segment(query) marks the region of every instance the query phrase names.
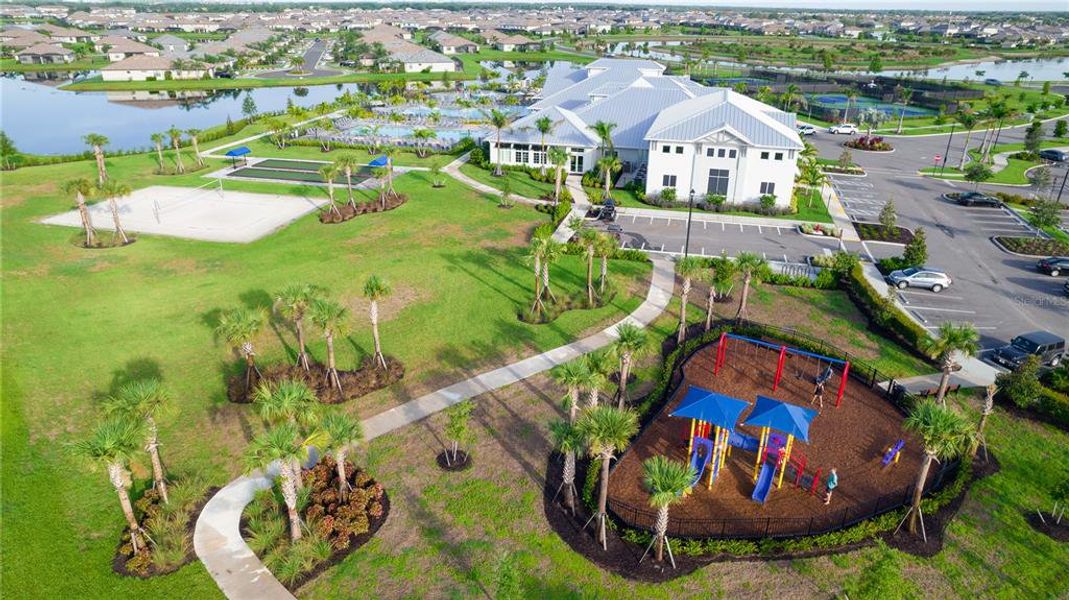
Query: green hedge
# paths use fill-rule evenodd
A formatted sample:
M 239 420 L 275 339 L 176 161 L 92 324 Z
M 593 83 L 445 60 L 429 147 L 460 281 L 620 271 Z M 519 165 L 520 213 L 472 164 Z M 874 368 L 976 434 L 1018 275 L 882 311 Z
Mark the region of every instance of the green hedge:
M 1064 426 L 1069 427 L 1069 395 L 1064 394 L 1049 388 L 1043 387 L 1038 402 L 1033 409 L 1057 422 Z
M 927 331 L 894 306 L 892 302 L 880 295 L 864 276 L 862 266 L 854 266 L 844 283 L 849 294 L 859 308 L 871 318 L 873 322 L 887 331 L 900 341 L 920 355 L 927 356 L 923 349 L 930 337 Z

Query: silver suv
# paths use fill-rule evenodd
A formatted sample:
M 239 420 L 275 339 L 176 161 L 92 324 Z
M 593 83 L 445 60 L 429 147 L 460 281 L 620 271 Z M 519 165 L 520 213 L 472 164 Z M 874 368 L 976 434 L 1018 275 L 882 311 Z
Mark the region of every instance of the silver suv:
M 900 289 L 905 289 L 909 287 L 925 288 L 937 293 L 950 286 L 953 282 L 952 278 L 942 270 L 924 266 L 926 267 L 913 267 L 902 270 L 893 271 L 887 278 L 890 283 Z

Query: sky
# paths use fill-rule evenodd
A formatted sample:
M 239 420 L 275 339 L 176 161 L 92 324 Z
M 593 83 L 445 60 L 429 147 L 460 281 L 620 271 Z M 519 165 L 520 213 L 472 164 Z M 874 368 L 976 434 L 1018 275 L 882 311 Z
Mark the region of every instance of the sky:
M 739 7 L 835 10 L 839 9 L 862 10 L 896 10 L 961 11 L 967 12 L 986 11 L 1020 12 L 1027 11 L 1056 11 L 1069 13 L 1069 0 L 1016 0 L 1012 2 L 987 0 L 737 0 L 713 3 L 708 0 L 651 0 L 644 2 L 632 0 L 481 0 L 472 4 L 502 3 L 525 4 L 544 4 L 548 2 L 556 4 L 608 4 L 654 6 L 662 5 L 677 6 L 691 6 L 714 10 L 719 7 Z M 464 2 L 465 0 L 439 0 L 444 2 Z M 423 2 L 434 2 L 438 0 L 419 0 Z M 392 5 L 394 1 L 383 1 Z

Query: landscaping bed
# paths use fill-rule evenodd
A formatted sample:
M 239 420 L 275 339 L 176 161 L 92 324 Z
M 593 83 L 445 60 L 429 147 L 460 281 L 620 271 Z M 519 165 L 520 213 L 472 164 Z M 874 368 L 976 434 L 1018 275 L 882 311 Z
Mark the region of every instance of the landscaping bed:
M 848 140 L 842 144 L 844 147 L 867 152 L 891 152 L 895 149 L 881 136 L 867 135 L 862 136 Z
M 336 464 L 331 456 L 327 456 L 311 469 L 302 469 L 302 475 L 308 499 L 302 520 L 306 531 L 300 540 L 292 542 L 288 534 L 289 524 L 285 504 L 276 487 L 258 492 L 256 498 L 245 508 L 241 521 L 241 533 L 246 542 L 281 583 L 293 592 L 368 542 L 386 521 L 390 510 L 390 500 L 383 487 L 366 473 L 347 462 L 346 478 L 350 488 L 344 500 L 339 493 Z
M 304 382 L 313 392 L 322 404 L 339 404 L 365 395 L 388 386 L 402 379 L 405 372 L 404 365 L 392 357 L 386 356 L 386 369 L 379 368 L 371 357 L 366 357 L 359 368 L 355 370 L 337 370 L 342 388 L 341 392 L 328 384 L 325 366 L 314 362 L 307 371 L 295 365 L 275 365 L 266 369 L 261 376 L 255 378 L 253 389 L 262 384 L 271 384 L 286 380 L 294 380 Z M 228 379 L 227 391 L 229 401 L 236 403 L 251 403 L 250 390 L 245 388 L 245 375 L 234 375 Z
M 328 224 L 342 223 L 363 214 L 385 212 L 396 208 L 406 203 L 408 199 L 404 194 L 395 193 L 386 195 L 385 202 L 381 202 L 377 199 L 369 201 L 353 204 L 346 203 L 337 207 L 339 211 L 335 212 L 328 209 L 319 213 L 319 219 L 321 223 Z
M 902 227 L 887 227 L 879 223 L 870 223 L 856 222 L 854 225 L 860 238 L 865 241 L 876 241 L 903 244 L 907 244 L 912 241 L 914 236 L 912 231 Z
M 1027 522 L 1033 529 L 1061 543 L 1069 542 L 1069 518 L 1063 517 L 1060 524 L 1055 521 L 1049 514 L 1045 516 L 1041 519 L 1039 515 L 1036 511 L 1028 511 L 1024 515 Z
M 1069 254 L 1069 244 L 1053 239 L 1032 237 L 994 236 L 994 240 L 1008 251 L 1018 254 L 1030 256 L 1043 257 Z
M 119 575 L 146 579 L 169 574 L 196 560 L 192 539 L 197 518 L 208 501 L 220 488 L 216 486 L 209 488 L 202 494 L 191 497 L 186 491 L 199 487 L 199 483 L 193 481 L 188 485 L 170 485 L 170 503 L 164 504 L 156 489 L 148 489 L 134 504 L 135 510 L 142 514 L 141 525 L 152 539 L 149 543 L 145 535 L 141 536 L 142 543 L 149 544 L 135 552 L 130 542 L 129 529 L 124 529 L 112 562 L 112 570 Z

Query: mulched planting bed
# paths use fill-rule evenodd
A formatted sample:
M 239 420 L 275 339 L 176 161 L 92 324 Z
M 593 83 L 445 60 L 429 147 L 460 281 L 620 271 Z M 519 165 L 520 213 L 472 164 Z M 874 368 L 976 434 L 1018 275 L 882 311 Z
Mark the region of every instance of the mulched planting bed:
M 686 499 L 672 508 L 671 535 L 678 525 L 677 519 L 689 521 L 715 521 L 716 535 L 764 537 L 766 517 L 779 518 L 768 533 L 783 535 L 804 535 L 810 530 L 825 529 L 866 513 L 877 499 L 891 495 L 901 500 L 913 484 L 922 456 L 919 442 L 902 430 L 903 415 L 876 391 L 856 381 L 849 381 L 840 409 L 833 406 L 839 380 L 838 371 L 826 388 L 823 412 L 811 422 L 809 443 L 796 442 L 793 458 L 807 457 L 802 489 L 794 487 L 790 472 L 779 489 L 773 488 L 765 505 L 751 500 L 756 455 L 734 447 L 717 482 L 708 490 L 703 483 Z M 619 461 L 610 480 L 610 507 L 622 518 L 634 518 L 633 526 L 646 527 L 653 525 L 643 520 L 654 512 L 647 507 L 648 495 L 642 484 L 642 460 L 662 454 L 686 462 L 690 420 L 667 416 L 693 384 L 751 402 L 760 394 L 808 407 L 818 366 L 813 360 L 788 355 L 779 391 L 771 392 L 778 352 L 756 349 L 745 343 L 732 341 L 725 365 L 718 376 L 712 376 L 716 345 L 701 348 L 684 367 L 685 382 L 669 401 L 667 409 L 658 414 Z M 823 504 L 818 483 L 816 495 L 809 495 L 807 482 L 819 467 L 825 475 L 832 466 L 838 469 L 840 484 L 829 507 Z M 898 464 L 887 468 L 881 466 L 882 453 L 899 439 L 907 440 Z M 736 431 L 755 437 L 761 432 L 753 427 L 736 426 Z M 628 506 L 642 510 L 645 514 L 624 515 Z M 739 519 L 721 531 L 721 519 Z M 741 424 L 748 415 L 748 410 L 738 419 Z
M 262 382 L 272 383 L 289 379 L 303 381 L 314 391 L 320 402 L 327 404 L 339 404 L 365 395 L 388 386 L 403 378 L 405 370 L 402 363 L 391 357 L 386 356 L 386 369 L 378 368 L 371 357 L 365 358 L 360 368 L 354 371 L 339 370 L 338 373 L 342 388 L 342 393 L 328 384 L 325 366 L 317 363 L 311 365 L 310 370 L 306 371 L 295 365 L 274 365 L 264 370 L 261 377 L 256 378 L 253 389 Z M 245 375 L 241 374 L 228 378 L 228 397 L 231 402 L 240 403 L 251 402 L 249 391 L 245 387 Z
M 1035 237 L 1022 237 L 996 236 L 994 239 L 1009 251 L 1019 254 L 1041 257 L 1069 254 L 1069 245 L 1058 240 Z
M 86 245 L 84 230 L 79 229 L 78 233 L 71 236 L 70 243 L 79 248 L 89 250 L 104 250 L 128 246 L 138 241 L 138 237 L 127 231 L 128 242 L 124 243 L 115 243 L 114 238 L 114 232 L 97 230 L 96 233 L 96 244 L 92 246 Z
M 861 239 L 868 241 L 878 241 L 905 244 L 907 244 L 914 238 L 913 234 L 910 230 L 900 227 L 889 228 L 879 223 L 855 223 L 855 227 Z
M 322 223 L 331 224 L 344 222 L 363 214 L 385 212 L 396 208 L 407 202 L 407 196 L 395 193 L 387 196 L 384 206 L 378 199 L 368 202 L 359 203 L 354 207 L 346 202 L 338 205 L 338 214 L 327 209 L 319 214 L 319 219 Z
M 1023 514 L 1031 527 L 1037 531 L 1059 542 L 1069 542 L 1069 517 L 1063 516 L 1060 524 L 1056 524 L 1055 519 L 1045 512 L 1042 520 L 1035 511 L 1030 511 Z
M 472 466 L 473 462 L 470 455 L 463 450 L 459 450 L 455 458 L 447 457 L 447 451 L 443 451 L 437 455 L 436 460 L 437 465 L 443 470 L 453 472 L 463 471 L 468 469 Z
M 177 564 L 169 568 L 161 569 L 151 563 L 143 570 L 132 570 L 127 567 L 128 562 L 134 558 L 129 543 L 130 538 L 128 532 L 125 528 L 115 552 L 112 563 L 112 571 L 123 576 L 147 579 L 172 573 L 195 561 L 196 555 L 192 541 L 196 522 L 203 508 L 221 487 L 213 486 L 207 490 L 191 509 L 189 517 L 187 521 L 185 534 L 189 544 L 185 557 Z M 159 503 L 158 497 L 154 496 L 151 503 Z M 143 543 L 148 542 L 143 535 L 141 538 Z

